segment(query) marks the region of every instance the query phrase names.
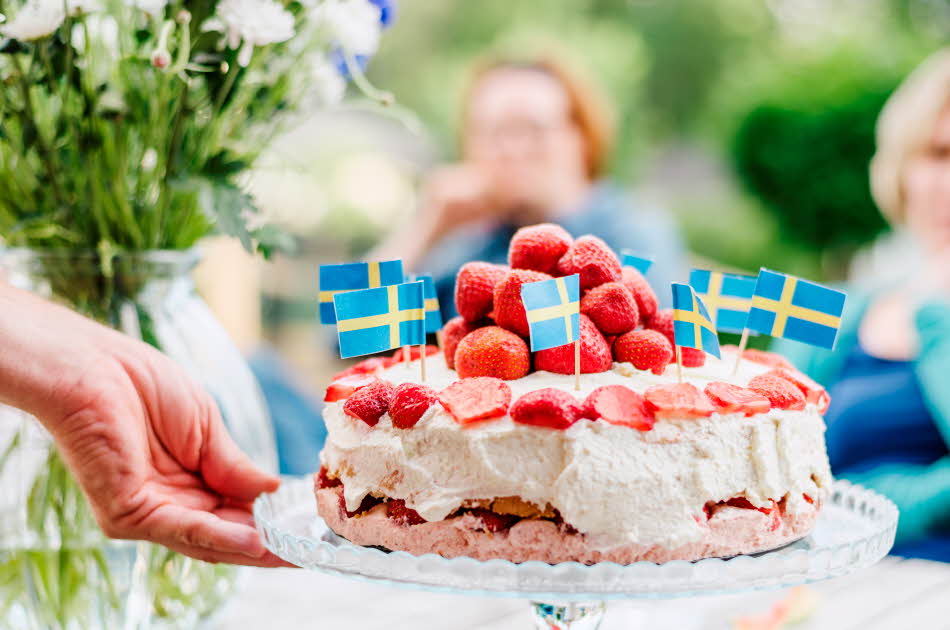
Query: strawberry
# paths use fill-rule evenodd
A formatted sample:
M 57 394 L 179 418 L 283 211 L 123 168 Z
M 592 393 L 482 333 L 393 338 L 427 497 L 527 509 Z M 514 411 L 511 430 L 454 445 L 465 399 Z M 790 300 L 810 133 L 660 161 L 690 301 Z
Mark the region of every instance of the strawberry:
M 507 271 L 507 267 L 484 262 L 470 262 L 462 266 L 456 278 L 455 293 L 455 302 L 457 311 L 467 322 L 475 322 L 489 314 L 492 310 L 493 290 L 495 286 L 505 275 Z
M 540 272 L 521 269 L 514 269 L 507 273 L 502 280 L 495 285 L 493 301 L 494 301 L 494 318 L 497 325 L 509 330 L 523 337 L 528 337 L 529 331 L 526 313 L 521 299 L 521 286 L 526 283 L 550 279 L 550 275 Z
M 580 305 L 580 312 L 586 314 L 600 331 L 606 335 L 619 335 L 636 328 L 639 322 L 638 309 L 635 299 L 626 286 L 618 282 L 607 282 L 590 290 L 582 297 Z
M 604 241 L 595 236 L 585 235 L 576 240 L 558 262 L 557 267 L 557 274 L 563 276 L 579 274 L 580 289 L 589 289 L 608 282 L 613 282 L 621 280 L 621 266 L 617 256 Z
M 715 410 L 708 398 L 694 386 L 688 383 L 676 383 L 654 386 L 646 390 L 644 394 L 647 409 L 652 412 L 657 419 L 664 418 L 694 418 L 710 416 Z
M 749 381 L 747 388 L 759 393 L 769 399 L 773 408 L 782 409 L 801 410 L 805 408 L 805 396 L 797 386 L 785 379 L 771 374 L 760 374 Z
M 516 269 L 528 269 L 553 274 L 556 270 L 559 259 L 564 255 L 573 243 L 572 237 L 565 229 L 558 225 L 549 223 L 544 223 L 521 228 L 512 237 L 509 248 L 508 261 L 511 268 Z
M 815 404 L 822 415 L 826 412 L 830 402 L 830 397 L 825 389 L 819 384 L 802 373 L 793 369 L 776 368 L 765 373 L 785 379 L 797 387 L 804 395 L 807 403 Z
M 652 330 L 659 332 L 665 336 L 669 341 L 671 346 L 675 345 L 674 332 L 674 323 L 672 309 L 663 309 L 657 311 L 651 319 L 646 323 L 645 327 Z
M 706 359 L 706 352 L 694 348 L 682 347 L 680 349 L 682 365 L 685 367 L 690 367 L 692 368 L 704 366 Z M 675 360 L 675 352 L 674 354 L 674 362 Z
M 387 516 L 402 525 L 416 525 L 427 522 L 414 510 L 407 507 L 404 500 L 400 499 L 393 499 L 388 501 L 386 506 L 387 510 Z
M 412 428 L 433 403 L 438 399 L 435 391 L 424 385 L 406 382 L 395 387 L 389 406 L 389 412 L 393 426 L 403 429 Z
M 394 389 L 393 385 L 389 381 L 377 380 L 359 389 L 348 398 L 344 404 L 343 409 L 346 414 L 361 420 L 371 426 L 375 426 L 379 420 L 388 410 Z
M 327 466 L 323 465 L 319 470 L 316 476 L 316 485 L 318 489 L 338 487 L 342 485 L 342 482 L 337 478 L 333 478 L 329 477 Z
M 638 369 L 643 370 L 649 370 L 658 375 L 662 374 L 670 361 L 673 351 L 669 341 L 659 332 L 652 330 L 635 330 L 619 336 L 614 343 L 613 350 L 614 358 L 619 362 L 628 362 Z
M 491 377 L 475 377 L 456 381 L 441 391 L 438 396 L 439 401 L 459 424 L 466 424 L 490 418 L 504 416 L 507 412 L 511 399 L 511 389 L 504 381 Z
M 498 326 L 488 326 L 472 331 L 459 342 L 455 355 L 455 368 L 460 378 L 489 376 L 507 380 L 512 380 L 524 377 L 530 370 L 530 352 L 524 340 L 516 334 Z
M 554 388 L 545 388 L 530 392 L 522 396 L 511 406 L 510 413 L 513 421 L 517 423 L 556 429 L 566 429 L 579 419 L 583 408 L 572 395 L 563 390 Z
M 588 395 L 584 403 L 584 417 L 595 419 L 600 418 L 611 424 L 627 426 L 643 431 L 649 431 L 654 426 L 654 419 L 651 413 L 647 410 L 644 398 L 638 393 L 623 385 L 606 385 L 596 389 Z
M 384 357 L 371 357 L 371 358 L 363 360 L 335 374 L 331 377 L 331 381 L 336 381 L 349 376 L 358 375 L 374 374 L 380 370 L 390 366 L 390 358 Z
M 747 349 L 742 353 L 742 358 L 753 362 L 773 367 L 784 368 L 791 370 L 795 369 L 793 365 L 784 357 L 776 353 L 754 349 Z
M 356 391 L 372 383 L 378 379 L 374 374 L 361 374 L 357 373 L 337 379 L 330 383 L 325 393 L 324 402 L 336 402 L 348 398 Z
M 742 412 L 746 416 L 751 416 L 756 414 L 769 412 L 771 405 L 769 399 L 755 391 L 732 384 L 723 382 L 712 382 L 705 387 L 704 392 L 720 414 L 737 413 Z
M 753 509 L 762 513 L 770 517 L 770 523 L 769 527 L 770 531 L 775 531 L 781 524 L 781 515 L 778 505 L 774 500 L 770 500 L 770 505 L 767 507 L 757 507 L 744 497 L 735 497 L 725 501 L 726 505 L 742 509 Z
M 454 369 L 454 358 L 457 347 L 462 338 L 472 331 L 479 327 L 477 323 L 470 323 L 460 316 L 456 316 L 443 325 L 442 332 L 442 342 L 443 352 L 448 369 Z
M 581 314 L 579 327 L 580 331 L 580 372 L 585 373 L 598 373 L 611 369 L 612 361 L 610 347 L 600 332 L 586 315 Z M 573 374 L 575 370 L 574 363 L 574 343 L 538 351 L 534 354 L 535 369 L 562 374 Z
M 638 270 L 631 267 L 623 267 L 621 281 L 630 291 L 634 296 L 637 303 L 641 322 L 649 323 L 657 312 L 658 308 L 658 303 L 656 295 L 649 283 L 646 279 Z
M 406 360 L 406 348 L 401 347 L 395 351 L 388 361 L 391 366 L 402 362 Z M 408 361 L 414 361 L 420 359 L 421 355 L 420 346 L 409 346 Z M 425 348 L 427 357 L 438 353 L 439 351 L 438 347 L 433 345 L 426 345 Z
M 502 515 L 483 508 L 472 508 L 465 510 L 480 520 L 480 526 L 478 529 L 491 533 L 495 533 L 507 529 L 520 519 L 516 516 L 512 515 Z

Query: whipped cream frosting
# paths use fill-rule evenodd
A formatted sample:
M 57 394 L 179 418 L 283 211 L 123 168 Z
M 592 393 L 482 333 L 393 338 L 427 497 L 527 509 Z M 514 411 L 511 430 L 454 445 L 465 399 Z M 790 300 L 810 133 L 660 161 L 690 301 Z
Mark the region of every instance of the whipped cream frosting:
M 343 413 L 343 401 L 328 404 L 323 414 L 329 434 L 320 460 L 344 482 L 346 509 L 355 510 L 368 493 L 402 499 L 428 521 L 442 520 L 468 501 L 516 495 L 539 506 L 552 505 L 566 521 L 590 538 L 592 544 L 604 548 L 633 543 L 674 548 L 700 539 L 704 532 L 704 504 L 744 496 L 756 506 L 770 506 L 770 500 L 786 499 L 786 510 L 792 514 L 808 508 L 803 493 L 820 500 L 832 481 L 824 441 L 824 420 L 813 404 L 800 411 L 776 410 L 750 417 L 739 414 L 713 414 L 710 418 L 661 419 L 647 432 L 598 420 L 579 420 L 566 431 L 516 424 L 508 416 L 462 427 L 438 404 L 434 404 L 411 430 L 395 428 L 386 414 L 374 428 Z M 628 363 L 617 363 L 607 372 L 581 375 L 582 390 L 574 391 L 574 376 L 539 371 L 509 383 L 515 400 L 524 393 L 547 387 L 559 388 L 581 399 L 601 385 L 621 384 L 641 393 L 651 386 L 676 382 L 675 364 L 661 376 L 638 370 Z M 683 379 L 701 389 L 712 380 L 743 384 L 769 367 L 744 360 L 734 378 L 731 374 L 735 356 L 724 352 L 722 361 L 709 356 L 703 368 L 683 368 Z M 427 384 L 438 391 L 459 378 L 437 354 L 427 358 Z M 379 375 L 392 383 L 419 382 L 419 361 L 390 367 Z

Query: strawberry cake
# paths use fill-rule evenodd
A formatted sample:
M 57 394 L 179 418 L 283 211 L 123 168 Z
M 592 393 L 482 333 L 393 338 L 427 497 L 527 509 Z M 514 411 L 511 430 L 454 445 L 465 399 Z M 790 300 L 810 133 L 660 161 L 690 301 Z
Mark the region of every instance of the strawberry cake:
M 356 544 L 421 554 L 554 563 L 572 561 L 584 563 L 689 560 L 753 553 L 777 548 L 810 533 L 831 485 L 822 415 L 830 402 L 825 390 L 773 353 L 724 347 L 722 360 L 683 347 L 682 383 L 677 375 L 672 342 L 672 312 L 658 308 L 654 292 L 638 271 L 623 266 L 602 240 L 587 235 L 574 239 L 558 226 L 545 224 L 521 229 L 512 239 L 508 267 L 473 261 L 461 269 L 456 286 L 457 317 L 444 325 L 440 347 L 427 346 L 427 380 L 421 384 L 418 361 L 421 350 L 364 360 L 335 376 L 327 391 L 324 418 L 329 432 L 314 485 L 319 513 L 333 531 Z M 581 276 L 581 390 L 575 390 L 573 345 L 530 353 L 527 322 L 520 300 L 521 284 L 571 274 Z

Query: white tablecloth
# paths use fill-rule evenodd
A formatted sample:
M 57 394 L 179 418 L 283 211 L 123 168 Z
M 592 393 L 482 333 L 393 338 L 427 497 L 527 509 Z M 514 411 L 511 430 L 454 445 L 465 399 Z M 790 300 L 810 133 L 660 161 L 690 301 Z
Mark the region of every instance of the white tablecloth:
M 530 630 L 530 619 L 525 600 L 474 597 L 425 592 L 379 585 L 295 569 L 251 569 L 239 594 L 210 624 L 212 630 L 279 630 L 283 629 L 374 630 Z M 873 568 L 810 586 L 817 594 L 818 605 L 806 622 L 794 626 L 794 630 L 950 630 L 950 564 L 889 557 Z M 732 628 L 730 621 L 737 616 L 763 613 L 786 594 L 784 590 L 746 594 L 648 602 L 634 600 L 610 602 L 602 630 L 632 630 L 642 627 L 652 630 L 707 630 Z

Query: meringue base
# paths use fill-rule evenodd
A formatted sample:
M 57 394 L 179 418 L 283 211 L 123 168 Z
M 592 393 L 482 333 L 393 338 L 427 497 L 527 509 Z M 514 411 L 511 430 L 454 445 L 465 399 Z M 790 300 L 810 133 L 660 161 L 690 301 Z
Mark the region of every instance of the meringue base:
M 411 525 L 398 522 L 388 517 L 386 505 L 380 504 L 365 512 L 351 517 L 345 512 L 342 487 L 315 488 L 318 512 L 333 531 L 354 544 L 404 551 L 416 555 L 434 553 L 447 558 L 465 556 L 481 560 L 504 559 L 515 563 L 537 561 L 554 564 L 569 561 L 591 564 L 607 561 L 622 564 L 644 561 L 662 563 L 674 560 L 695 560 L 711 557 L 725 557 L 762 552 L 778 548 L 806 536 L 813 528 L 821 508 L 818 501 L 793 514 L 786 513 L 781 506 L 770 515 L 757 510 L 723 505 L 714 506 L 706 522 L 707 531 L 699 540 L 670 549 L 654 545 L 627 544 L 606 548 L 594 546 L 589 537 L 564 524 L 542 519 L 522 519 L 506 530 L 492 533 L 484 530 L 480 519 L 468 513 L 442 520 Z

